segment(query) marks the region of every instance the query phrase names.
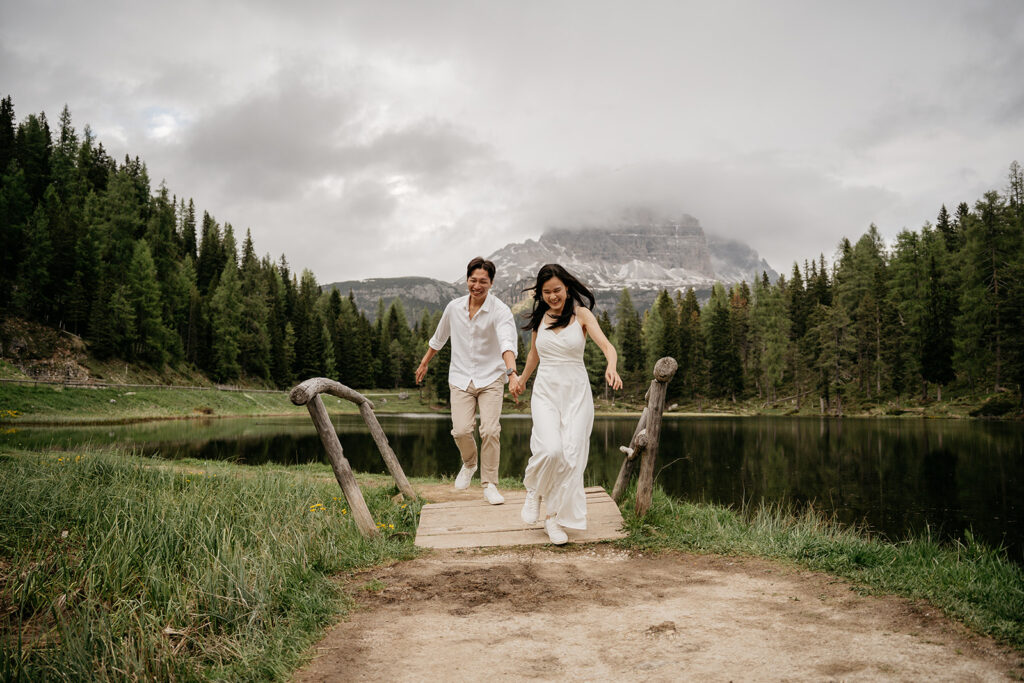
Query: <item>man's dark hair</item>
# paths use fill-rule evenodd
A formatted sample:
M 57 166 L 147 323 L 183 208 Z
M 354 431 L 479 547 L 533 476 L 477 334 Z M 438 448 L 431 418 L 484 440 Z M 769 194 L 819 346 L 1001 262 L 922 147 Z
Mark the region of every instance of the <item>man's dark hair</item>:
M 488 274 L 490 278 L 493 282 L 496 270 L 494 263 L 479 256 L 472 259 L 467 266 L 467 280 L 476 269 L 484 269 Z

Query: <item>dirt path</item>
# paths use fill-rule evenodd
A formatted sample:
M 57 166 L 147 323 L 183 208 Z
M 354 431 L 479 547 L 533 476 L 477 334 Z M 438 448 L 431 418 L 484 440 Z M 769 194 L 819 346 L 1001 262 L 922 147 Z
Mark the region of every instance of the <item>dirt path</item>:
M 1004 680 L 1024 676 L 1024 658 L 968 631 L 932 609 L 899 598 L 862 596 L 842 580 L 765 561 L 680 554 L 645 556 L 602 546 L 583 546 L 562 550 L 540 547 L 493 551 L 436 551 L 415 560 L 347 578 L 363 607 L 331 630 L 316 649 L 315 659 L 295 676 L 297 681 L 426 680 L 905 680 Z

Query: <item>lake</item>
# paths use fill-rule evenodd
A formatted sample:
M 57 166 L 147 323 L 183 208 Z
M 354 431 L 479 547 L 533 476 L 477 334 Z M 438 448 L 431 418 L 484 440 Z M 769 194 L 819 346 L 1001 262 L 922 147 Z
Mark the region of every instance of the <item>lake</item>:
M 1024 561 L 1024 424 L 952 420 L 669 417 L 663 425 L 656 481 L 673 497 L 736 507 L 763 502 L 789 503 L 799 507 L 810 503 L 847 524 L 861 524 L 894 540 L 927 530 L 939 538 L 961 538 L 966 528 L 991 545 L 1005 544 L 1013 560 Z M 144 422 L 130 425 L 66 427 L 15 427 L 13 433 L 0 434 L 0 446 L 32 448 L 125 445 L 139 453 L 172 459 L 188 457 L 257 465 L 267 463 L 294 464 L 327 461 L 309 416 Z M 460 463 L 447 416 L 417 415 L 380 415 L 380 421 L 408 476 L 455 475 Z M 623 458 L 617 447 L 629 442 L 637 418 L 599 417 L 595 419 L 586 483 L 611 486 Z M 376 448 L 359 416 L 333 416 L 345 454 L 357 471 L 387 472 Z M 530 418 L 510 415 L 502 419 L 502 476 L 520 477 L 529 456 Z

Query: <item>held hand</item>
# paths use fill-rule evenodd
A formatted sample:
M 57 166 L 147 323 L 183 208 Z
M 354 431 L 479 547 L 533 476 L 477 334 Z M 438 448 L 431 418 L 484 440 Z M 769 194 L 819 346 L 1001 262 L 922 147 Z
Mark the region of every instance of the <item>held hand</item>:
M 522 382 L 517 374 L 513 374 L 509 380 L 509 391 L 516 400 L 523 393 L 524 387 Z
M 614 368 L 607 368 L 605 374 L 605 378 L 608 385 L 614 390 L 621 389 L 623 385 L 622 380 Z

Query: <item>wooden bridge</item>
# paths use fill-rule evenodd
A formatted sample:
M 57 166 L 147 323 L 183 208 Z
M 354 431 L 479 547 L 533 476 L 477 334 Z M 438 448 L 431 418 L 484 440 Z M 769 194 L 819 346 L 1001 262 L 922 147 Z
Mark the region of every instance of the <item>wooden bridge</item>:
M 565 529 L 570 542 L 578 543 L 617 539 L 626 536 L 621 529 L 623 521 L 618 505 L 630 483 L 639 463 L 635 514 L 642 519 L 651 505 L 655 463 L 667 385 L 677 369 L 677 361 L 667 356 L 655 363 L 654 376 L 646 396 L 648 403 L 641 416 L 629 445 L 620 448 L 625 456 L 611 497 L 600 487 L 586 487 L 588 528 L 582 531 Z M 422 508 L 415 544 L 422 547 L 437 548 L 456 548 L 540 544 L 549 542 L 542 523 L 527 525 L 519 518 L 526 491 L 509 491 L 504 505 L 492 506 L 478 496 L 473 500 L 459 500 L 426 505 Z M 316 429 L 320 435 L 337 480 L 352 512 L 352 518 L 364 537 L 375 537 L 378 532 L 320 396 L 323 392 L 348 400 L 356 404 L 402 496 L 411 501 L 418 497 L 405 475 L 374 413 L 372 402 L 359 392 L 328 378 L 312 378 L 294 387 L 289 396 L 294 404 L 307 406 Z M 540 520 L 544 518 L 546 510 L 541 502 Z
M 506 503 L 492 506 L 480 497 L 479 490 L 474 488 L 473 500 L 456 501 L 428 504 L 422 507 L 415 545 L 428 548 L 460 548 L 540 544 L 550 543 L 541 521 L 529 526 L 520 519 L 520 511 L 526 495 L 525 491 L 503 491 Z M 621 530 L 623 520 L 617 505 L 600 486 L 585 488 L 587 499 L 587 530 L 565 529 L 571 544 L 619 539 L 626 535 Z M 545 510 L 542 501 L 540 517 L 543 521 Z

